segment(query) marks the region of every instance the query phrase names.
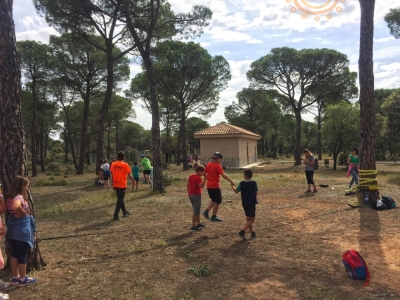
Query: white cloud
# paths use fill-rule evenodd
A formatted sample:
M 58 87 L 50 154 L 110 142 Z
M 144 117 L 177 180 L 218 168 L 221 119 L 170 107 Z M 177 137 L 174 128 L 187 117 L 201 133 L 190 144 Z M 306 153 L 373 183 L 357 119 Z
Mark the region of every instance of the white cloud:
M 392 40 L 396 39 L 392 36 L 388 37 L 378 39 L 374 39 L 374 43 L 382 43 L 386 42 L 390 40 Z
M 291 42 L 295 43 L 300 42 L 306 40 L 303 38 L 295 38 L 291 40 L 293 41 Z
M 259 44 L 263 42 L 264 41 L 256 39 L 253 39 L 246 41 L 246 43 L 253 44 Z
M 388 71 L 393 71 L 400 70 L 400 63 L 396 62 L 393 63 L 385 65 L 382 65 L 380 68 L 380 69 Z

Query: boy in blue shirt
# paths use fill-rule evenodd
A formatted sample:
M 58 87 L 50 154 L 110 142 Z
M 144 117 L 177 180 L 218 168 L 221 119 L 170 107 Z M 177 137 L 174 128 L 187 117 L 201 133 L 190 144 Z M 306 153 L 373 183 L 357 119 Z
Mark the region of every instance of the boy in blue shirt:
M 251 239 L 256 238 L 256 234 L 253 229 L 253 225 L 252 225 L 255 221 L 255 214 L 257 201 L 257 197 L 258 187 L 256 182 L 251 180 L 253 173 L 252 175 L 252 170 L 248 169 L 244 171 L 244 181 L 241 181 L 237 187 L 232 186 L 233 191 L 237 194 L 237 193 L 241 192 L 242 204 L 246 217 L 246 222 L 241 231 L 237 233 L 242 239 L 246 241 L 245 233 L 247 229 L 250 229 L 251 235 Z
M 138 190 L 139 176 L 139 169 L 138 162 L 135 161 L 134 164 L 133 169 L 132 167 L 133 177 L 136 183 L 136 191 Z

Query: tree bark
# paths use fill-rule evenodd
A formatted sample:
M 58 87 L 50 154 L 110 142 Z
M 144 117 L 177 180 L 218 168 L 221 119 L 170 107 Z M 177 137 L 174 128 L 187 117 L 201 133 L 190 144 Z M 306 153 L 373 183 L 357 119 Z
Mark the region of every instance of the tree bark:
M 295 165 L 301 165 L 301 123 L 302 125 L 301 111 L 295 110 L 294 113 L 295 113 L 296 121 L 296 133 L 295 144 L 294 153 Z
M 28 177 L 28 172 L 26 162 L 26 157 L 25 140 L 22 121 L 21 106 L 21 72 L 19 56 L 16 49 L 15 30 L 12 12 L 13 4 L 13 0 L 0 0 L 0 145 L 1 153 L 0 158 L 1 176 L 1 180 L 3 184 L 3 193 L 7 195 L 12 179 L 18 175 Z M 34 268 L 38 270 L 46 265 L 40 254 L 39 248 L 37 243 L 35 243 L 31 257 L 28 261 L 28 269 Z M 30 188 L 28 191 L 28 203 L 34 216 L 33 201 Z
M 108 38 L 104 41 L 106 42 L 107 52 L 106 51 L 107 57 L 107 85 L 104 100 L 100 109 L 97 124 L 98 129 L 97 144 L 97 161 L 102 158 L 104 158 L 104 130 L 105 132 L 104 126 L 111 102 L 114 80 L 114 61 L 112 51 L 113 46 L 111 41 Z M 100 173 L 100 165 L 96 163 L 96 174 Z M 109 151 L 108 154 L 109 157 Z
M 363 170 L 376 170 L 375 158 L 376 146 L 376 133 L 375 116 L 374 93 L 373 53 L 374 19 L 375 0 L 359 0 L 360 4 L 361 12 L 360 41 L 359 66 L 359 72 L 360 94 L 359 98 L 360 106 L 360 130 L 361 142 L 359 147 L 360 155 L 360 168 Z M 371 201 L 375 201 L 379 196 L 379 191 L 374 192 L 369 192 Z M 361 195 L 362 199 L 364 199 L 365 190 L 362 190 Z
M 85 150 L 86 152 L 87 146 L 86 148 L 87 138 L 87 130 L 89 114 L 90 92 L 90 86 L 91 84 L 89 79 L 86 83 L 86 89 L 84 97 L 84 107 L 82 124 L 81 133 L 81 140 L 79 152 L 78 165 L 77 174 L 83 174 L 84 172 Z M 89 74 L 88 77 L 92 77 Z
M 36 109 L 36 80 L 34 76 L 33 75 L 32 82 L 32 89 L 31 87 L 32 95 L 32 113 L 31 134 L 31 142 L 32 172 L 32 177 L 36 177 L 38 175 L 37 172 L 37 161 L 36 140 L 36 122 L 37 118 Z
M 186 111 L 183 102 L 185 101 L 182 99 L 180 100 L 181 104 L 181 115 L 180 124 L 179 135 L 179 139 L 181 143 L 181 151 L 180 151 L 183 157 L 183 161 L 182 168 L 184 170 L 188 170 L 188 160 L 187 155 L 188 155 L 186 139 Z M 178 155 L 179 157 L 179 152 Z

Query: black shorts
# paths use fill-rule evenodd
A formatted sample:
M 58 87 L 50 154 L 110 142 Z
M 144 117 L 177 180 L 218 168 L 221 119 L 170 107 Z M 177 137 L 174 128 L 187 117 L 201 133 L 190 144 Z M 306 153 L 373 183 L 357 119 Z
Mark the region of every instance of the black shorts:
M 247 217 L 251 217 L 254 218 L 255 217 L 256 205 L 251 205 L 247 206 L 243 206 L 244 212 L 245 210 L 245 214 Z
M 146 175 L 150 175 L 151 170 L 143 170 L 143 174 Z
M 212 201 L 217 204 L 221 204 L 222 202 L 222 197 L 221 190 L 219 188 L 215 189 L 211 189 L 207 188 L 208 194 L 211 200 Z
M 139 177 L 134 177 L 134 180 L 137 182 L 139 182 Z

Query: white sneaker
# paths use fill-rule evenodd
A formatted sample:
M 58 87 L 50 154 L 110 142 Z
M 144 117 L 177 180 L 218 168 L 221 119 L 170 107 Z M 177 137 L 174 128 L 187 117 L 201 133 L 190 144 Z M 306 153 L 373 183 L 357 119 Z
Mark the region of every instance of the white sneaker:
M 0 290 L 3 289 L 7 288 L 11 285 L 10 284 L 9 282 L 5 282 L 1 280 L 0 281 Z
M 9 295 L 7 294 L 0 293 L 0 300 L 8 300 L 9 299 Z

